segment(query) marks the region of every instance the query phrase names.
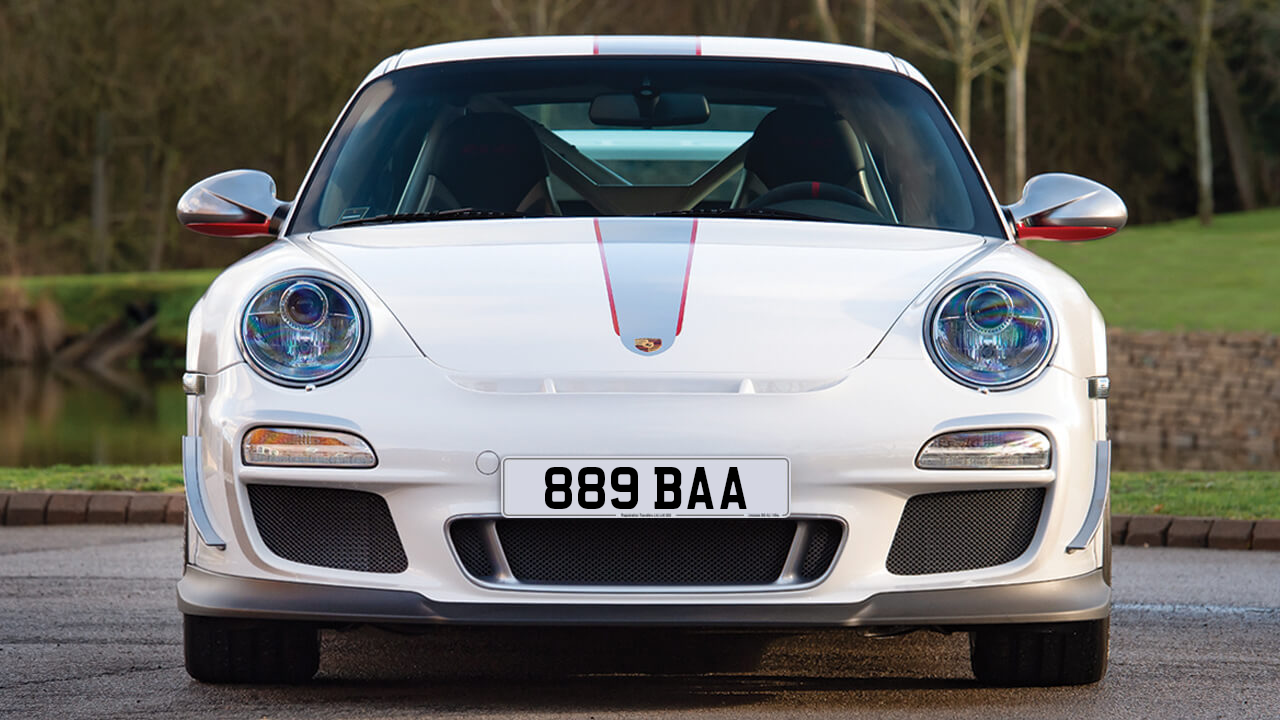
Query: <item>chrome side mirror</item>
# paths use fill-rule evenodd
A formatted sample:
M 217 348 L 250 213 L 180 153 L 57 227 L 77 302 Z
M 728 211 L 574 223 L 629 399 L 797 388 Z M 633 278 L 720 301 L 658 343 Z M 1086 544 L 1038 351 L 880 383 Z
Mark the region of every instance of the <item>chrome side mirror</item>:
M 268 174 L 255 170 L 232 170 L 209 177 L 195 184 L 184 193 L 177 204 L 177 217 L 182 224 L 193 231 L 210 236 L 236 237 L 273 236 L 278 234 L 292 204 L 276 198 L 275 182 Z
M 1127 208 L 1119 196 L 1104 185 L 1079 176 L 1062 173 L 1048 173 L 1032 177 L 1024 187 L 1022 198 L 1018 202 L 1005 207 L 1015 223 L 1017 239 L 1032 238 L 1063 241 L 1079 241 L 1096 239 L 1112 235 L 1127 223 Z

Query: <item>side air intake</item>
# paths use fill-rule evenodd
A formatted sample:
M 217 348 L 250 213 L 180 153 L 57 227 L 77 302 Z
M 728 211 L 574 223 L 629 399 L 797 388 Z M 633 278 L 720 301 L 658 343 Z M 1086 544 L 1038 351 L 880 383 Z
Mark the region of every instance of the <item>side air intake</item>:
M 251 512 L 259 534 L 271 552 L 284 559 L 308 565 L 373 573 L 399 573 L 407 569 L 407 559 L 385 499 L 376 493 L 339 489 L 291 486 L 247 485 Z
M 908 499 L 886 562 L 887 570 L 896 575 L 918 575 L 962 571 L 999 565 L 1017 559 L 1028 549 L 1039 525 L 1045 496 L 1044 487 L 950 492 L 918 495 Z

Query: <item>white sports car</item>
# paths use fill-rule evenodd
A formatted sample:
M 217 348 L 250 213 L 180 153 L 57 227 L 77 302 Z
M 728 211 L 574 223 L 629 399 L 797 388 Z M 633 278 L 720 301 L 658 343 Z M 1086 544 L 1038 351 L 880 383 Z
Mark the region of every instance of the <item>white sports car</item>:
M 186 227 L 211 235 L 279 237 L 221 274 L 191 313 L 187 355 L 188 433 L 183 442 L 188 514 L 185 573 L 178 587 L 188 673 L 208 682 L 302 681 L 318 669 L 320 628 L 356 624 L 607 625 L 776 629 L 843 626 L 881 634 L 918 628 L 970 632 L 974 675 L 989 684 L 1078 684 L 1099 681 L 1106 669 L 1110 602 L 1105 340 L 1103 318 L 1076 281 L 1016 243 L 1021 238 L 1084 240 L 1111 234 L 1126 223 L 1126 207 L 1108 188 L 1070 174 L 1034 177 L 1016 205 L 999 206 L 971 151 L 933 89 L 912 65 L 882 52 L 811 42 L 712 37 L 567 37 L 488 40 L 423 47 L 386 59 L 363 81 L 336 123 L 293 202 L 278 201 L 268 175 L 239 169 L 195 184 L 177 206 Z

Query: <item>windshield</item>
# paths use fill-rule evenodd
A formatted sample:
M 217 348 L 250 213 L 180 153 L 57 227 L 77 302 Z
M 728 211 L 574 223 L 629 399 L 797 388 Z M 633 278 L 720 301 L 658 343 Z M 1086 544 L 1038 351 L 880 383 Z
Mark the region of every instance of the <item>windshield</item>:
M 343 118 L 299 200 L 291 232 L 304 232 L 355 223 L 508 217 L 692 214 L 812 220 L 905 226 L 1002 235 L 1000 223 L 975 167 L 933 95 L 914 81 L 892 73 L 842 65 L 801 62 L 691 58 L 592 58 L 505 59 L 436 64 L 397 70 L 365 86 Z

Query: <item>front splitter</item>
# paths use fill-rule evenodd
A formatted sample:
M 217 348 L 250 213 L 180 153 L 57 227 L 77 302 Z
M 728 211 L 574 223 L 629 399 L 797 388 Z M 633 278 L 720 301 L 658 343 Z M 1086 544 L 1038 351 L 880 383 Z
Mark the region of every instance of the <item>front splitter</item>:
M 218 574 L 188 565 L 177 588 L 179 610 L 188 615 L 306 621 L 321 623 L 391 623 L 477 625 L 618 626 L 827 627 L 883 625 L 948 626 L 1086 621 L 1105 617 L 1110 613 L 1111 589 L 1100 570 L 1065 579 L 1020 584 L 921 591 L 880 593 L 855 604 L 761 604 L 737 603 L 654 604 L 501 603 L 439 603 L 412 591 L 339 586 L 247 578 Z

